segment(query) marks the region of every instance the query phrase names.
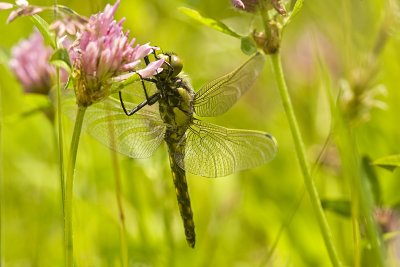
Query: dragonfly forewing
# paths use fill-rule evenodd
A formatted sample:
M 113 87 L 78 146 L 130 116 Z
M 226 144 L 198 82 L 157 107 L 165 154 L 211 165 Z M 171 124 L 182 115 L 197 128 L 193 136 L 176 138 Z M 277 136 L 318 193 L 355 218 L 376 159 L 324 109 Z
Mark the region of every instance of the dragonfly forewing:
M 200 116 L 204 117 L 217 116 L 222 114 L 231 108 L 244 93 L 252 86 L 262 70 L 266 58 L 261 53 L 256 53 L 256 54 L 234 71 L 212 81 L 203 86 L 195 95 L 194 104 L 195 113 Z
M 208 177 L 216 177 L 225 176 L 241 170 L 247 169 L 259 166 L 273 159 L 277 153 L 277 142 L 270 134 L 258 131 L 234 129 L 230 129 L 201 121 L 195 120 L 186 133 L 185 137 L 179 145 L 175 154 L 175 159 L 178 165 L 183 169 L 193 174 Z

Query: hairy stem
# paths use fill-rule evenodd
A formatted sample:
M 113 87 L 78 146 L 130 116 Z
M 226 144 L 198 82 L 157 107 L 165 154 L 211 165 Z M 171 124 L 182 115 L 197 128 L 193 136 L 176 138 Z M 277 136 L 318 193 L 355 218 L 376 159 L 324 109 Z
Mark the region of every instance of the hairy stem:
M 327 220 L 323 211 L 317 189 L 311 176 L 311 173 L 307 164 L 307 163 L 304 145 L 293 108 L 289 95 L 282 68 L 280 55 L 279 52 L 271 55 L 272 65 L 276 79 L 282 102 L 289 124 L 295 146 L 296 153 L 301 169 L 303 176 L 306 189 L 308 193 L 318 221 L 329 256 L 333 266 L 337 267 L 342 265 L 338 257 L 336 249 L 334 245 L 332 235 Z
M 115 182 L 115 191 L 117 204 L 118 208 L 118 212 L 120 223 L 120 241 L 121 259 L 122 267 L 128 267 L 128 255 L 127 238 L 125 220 L 125 215 L 123 206 L 122 201 L 122 195 L 121 184 L 122 186 L 121 177 L 120 167 L 119 165 L 118 156 L 116 152 L 116 142 L 114 126 L 110 120 L 108 125 L 112 148 L 111 151 L 112 165 L 114 174 Z
M 76 117 L 73 134 L 71 142 L 69 160 L 67 168 L 66 180 L 65 197 L 64 201 L 65 205 L 64 218 L 65 235 L 66 263 L 66 267 L 73 267 L 73 240 L 72 217 L 73 183 L 75 167 L 76 160 L 78 147 L 83 120 L 86 109 L 86 107 L 78 107 L 78 111 Z

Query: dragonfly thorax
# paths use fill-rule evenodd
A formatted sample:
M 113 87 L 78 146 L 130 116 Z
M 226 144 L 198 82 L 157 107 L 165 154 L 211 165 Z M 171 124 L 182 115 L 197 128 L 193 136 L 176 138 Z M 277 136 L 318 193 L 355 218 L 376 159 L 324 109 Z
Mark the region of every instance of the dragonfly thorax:
M 172 79 L 171 79 L 170 83 L 159 84 L 160 88 L 158 88 L 161 92 L 162 96 L 159 101 L 159 109 L 162 120 L 167 124 L 169 128 L 177 130 L 184 132 L 192 121 L 193 119 L 194 108 L 193 107 L 194 92 L 181 78 L 177 77 Z

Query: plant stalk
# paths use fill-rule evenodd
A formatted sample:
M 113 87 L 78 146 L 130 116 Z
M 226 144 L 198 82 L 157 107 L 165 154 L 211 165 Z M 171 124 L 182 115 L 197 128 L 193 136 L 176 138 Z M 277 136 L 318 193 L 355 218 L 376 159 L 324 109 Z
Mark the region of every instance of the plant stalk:
M 71 142 L 69 160 L 67 168 L 66 178 L 65 199 L 64 223 L 65 231 L 66 267 L 73 267 L 73 238 L 72 215 L 73 186 L 73 181 L 78 147 L 86 107 L 79 106 L 75 122 L 73 134 Z
M 4 175 L 3 170 L 4 172 L 3 165 L 3 122 L 2 99 L 2 87 L 0 83 L 0 266 L 1 266 L 3 258 L 3 208 L 4 188 Z
M 121 175 L 117 152 L 116 151 L 116 139 L 114 126 L 110 120 L 108 125 L 110 138 L 112 147 L 111 151 L 112 165 L 114 174 L 115 182 L 115 191 L 118 210 L 119 219 L 120 223 L 120 239 L 121 261 L 122 267 L 128 267 L 128 254 L 127 237 L 125 221 L 125 217 L 124 208 L 122 202 L 122 189 L 121 191 L 122 186 Z
M 311 176 L 311 173 L 307 164 L 307 163 L 304 145 L 293 108 L 288 91 L 283 72 L 281 62 L 280 53 L 278 52 L 271 55 L 271 61 L 281 99 L 288 121 L 294 142 L 296 153 L 301 169 L 303 176 L 306 189 L 308 193 L 322 233 L 323 237 L 331 262 L 334 267 L 338 267 L 342 265 L 338 257 L 336 249 L 334 245 L 332 235 L 327 220 L 323 211 L 317 189 Z
M 116 187 L 115 192 L 116 190 L 116 196 L 118 208 L 119 217 L 120 221 L 120 233 L 121 257 L 122 267 L 128 267 L 128 257 L 127 236 L 126 231 L 125 218 L 124 209 L 122 203 L 121 180 L 117 155 L 115 151 L 112 151 L 112 157 L 114 172 Z

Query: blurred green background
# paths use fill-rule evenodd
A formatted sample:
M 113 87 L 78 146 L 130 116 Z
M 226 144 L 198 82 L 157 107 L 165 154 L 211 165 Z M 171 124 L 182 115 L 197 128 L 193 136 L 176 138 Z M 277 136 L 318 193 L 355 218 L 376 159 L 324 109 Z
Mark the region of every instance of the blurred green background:
M 330 262 L 307 194 L 299 204 L 304 188 L 289 128 L 280 100 L 268 59 L 263 73 L 253 88 L 227 113 L 220 117 L 207 120 L 226 127 L 262 130 L 275 136 L 279 144 L 279 153 L 275 160 L 263 166 L 213 180 L 187 174 L 196 225 L 197 241 L 195 249 L 187 247 L 177 205 L 165 146 L 161 147 L 152 158 L 141 160 L 134 160 L 120 156 L 123 202 L 126 219 L 129 266 L 330 266 Z M 353 74 L 359 70 L 369 71 L 373 85 L 385 85 L 388 97 L 380 97 L 388 108 L 367 110 L 369 117 L 355 128 L 359 153 L 373 158 L 400 153 L 399 103 L 400 43 L 397 32 L 397 18 L 391 1 L 371 0 L 339 0 L 335 1 L 307 0 L 302 10 L 285 32 L 282 47 L 284 69 L 306 146 L 310 165 L 314 162 L 329 133 L 331 121 L 328 102 L 323 87 L 328 86 L 326 78 L 322 78 L 321 66 L 325 66 L 335 93 L 343 81 L 354 82 Z M 24 95 L 21 87 L 6 65 L 0 66 L 1 112 L 1 266 L 63 266 L 63 226 L 58 158 L 54 126 L 42 112 L 21 116 L 39 102 L 47 103 L 45 98 Z M 247 58 L 240 50 L 240 41 L 197 24 L 180 13 L 176 8 L 183 6 L 194 8 L 206 16 L 221 20 L 232 27 L 247 33 L 251 28 L 242 22 L 251 22 L 251 17 L 234 11 L 229 1 L 195 0 L 151 0 L 145 1 L 123 0 L 115 18 L 127 17 L 124 26 L 139 43 L 147 42 L 178 54 L 184 62 L 184 70 L 191 79 L 194 88 L 198 89 L 205 82 L 223 75 L 241 64 Z M 110 151 L 87 134 L 83 134 L 78 153 L 74 193 L 74 235 L 77 266 L 121 266 L 120 245 L 120 229 Z M 324 155 L 324 164 L 313 173 L 322 199 L 349 199 L 348 182 L 343 180 L 339 159 L 335 149 L 331 147 Z M 352 228 L 350 219 L 327 210 L 327 215 L 340 256 L 345 264 L 352 265 Z M 21 18 L 6 26 L 7 11 L 0 11 L 0 49 L 7 55 L 18 41 L 29 36 L 33 28 L 29 18 Z M 377 170 L 384 206 L 394 208 L 400 203 L 400 173 Z M 57 1 L 87 16 L 103 9 L 108 1 Z M 388 39 L 373 65 L 367 59 L 373 49 L 382 26 L 390 33 Z M 71 138 L 72 123 L 64 116 L 66 148 Z M 293 213 L 293 218 L 278 238 L 279 231 Z M 32 4 L 51 5 L 54 1 L 31 1 Z

